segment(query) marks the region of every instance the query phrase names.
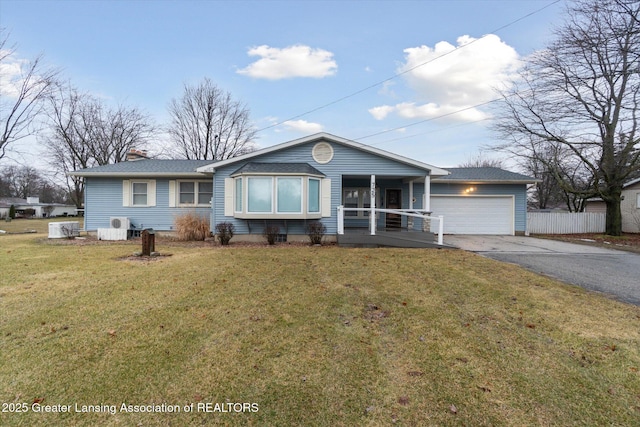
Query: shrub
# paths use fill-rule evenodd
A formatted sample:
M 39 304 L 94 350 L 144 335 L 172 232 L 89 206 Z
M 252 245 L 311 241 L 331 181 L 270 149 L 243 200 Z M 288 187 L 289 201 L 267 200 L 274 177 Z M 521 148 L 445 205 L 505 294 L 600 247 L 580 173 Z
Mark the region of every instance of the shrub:
M 177 216 L 174 222 L 177 235 L 180 240 L 193 241 L 201 241 L 210 235 L 210 228 L 208 219 L 195 213 L 191 212 Z
M 318 245 L 322 245 L 322 240 L 326 232 L 326 226 L 317 220 L 316 222 L 312 222 L 307 225 L 307 234 L 310 238 L 311 244 Z
M 217 224 L 215 228 L 216 230 L 217 237 L 221 245 L 228 245 L 230 240 L 234 234 L 235 228 L 233 224 L 229 222 L 223 222 Z
M 14 219 L 15 219 L 16 215 L 16 209 L 14 205 L 11 205 L 9 211 L 9 218 Z
M 274 245 L 278 236 L 280 232 L 280 230 L 278 226 L 266 226 L 263 232 L 263 235 L 266 239 L 269 245 Z

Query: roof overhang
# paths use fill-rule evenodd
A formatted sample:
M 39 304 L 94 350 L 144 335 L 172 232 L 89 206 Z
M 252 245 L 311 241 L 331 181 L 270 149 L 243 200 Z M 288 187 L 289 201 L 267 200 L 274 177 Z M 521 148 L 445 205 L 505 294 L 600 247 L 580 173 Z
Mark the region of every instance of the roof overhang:
M 471 179 L 467 180 L 463 179 L 457 179 L 437 178 L 432 181 L 432 183 L 437 183 L 460 184 L 475 184 L 479 185 L 484 184 L 534 184 L 542 181 L 538 179 L 526 180 L 483 180 Z
M 68 172 L 67 175 L 81 177 L 102 177 L 100 178 L 119 177 L 154 178 L 210 178 L 212 173 L 198 172 L 178 172 L 174 173 L 162 172 L 93 172 L 85 171 L 87 172 L 81 171 Z

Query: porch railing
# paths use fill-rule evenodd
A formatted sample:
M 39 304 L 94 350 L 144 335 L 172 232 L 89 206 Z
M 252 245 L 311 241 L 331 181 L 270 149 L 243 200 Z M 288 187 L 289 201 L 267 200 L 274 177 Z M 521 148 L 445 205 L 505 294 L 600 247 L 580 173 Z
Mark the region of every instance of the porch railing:
M 346 208 L 341 205 L 337 207 L 337 228 L 338 234 L 344 234 L 344 228 L 345 212 L 366 212 L 370 213 L 369 229 L 371 235 L 375 235 L 377 226 L 375 216 L 379 213 L 386 213 L 395 214 L 407 217 L 408 228 L 413 228 L 414 224 L 413 218 L 418 218 L 422 219 L 422 231 L 426 232 L 431 230 L 431 224 L 435 219 L 438 223 L 437 243 L 443 246 L 443 233 L 444 229 L 443 220 L 443 216 L 431 216 L 429 211 L 414 209 L 393 209 L 371 208 Z

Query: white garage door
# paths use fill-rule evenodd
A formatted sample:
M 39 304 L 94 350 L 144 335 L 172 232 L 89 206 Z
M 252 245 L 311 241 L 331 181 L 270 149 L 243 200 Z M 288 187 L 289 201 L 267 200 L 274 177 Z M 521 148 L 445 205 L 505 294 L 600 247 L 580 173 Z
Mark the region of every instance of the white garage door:
M 445 196 L 431 195 L 431 214 L 435 216 L 442 215 L 444 218 L 444 234 L 481 234 L 510 235 L 514 234 L 514 202 L 512 196 L 490 196 L 486 197 L 480 196 Z

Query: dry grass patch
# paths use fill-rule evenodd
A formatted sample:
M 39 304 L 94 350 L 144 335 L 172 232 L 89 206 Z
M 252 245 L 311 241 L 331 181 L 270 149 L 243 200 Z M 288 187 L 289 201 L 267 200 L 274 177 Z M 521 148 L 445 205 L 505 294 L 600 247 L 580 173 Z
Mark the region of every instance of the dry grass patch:
M 0 349 L 0 401 L 50 404 L 118 405 L 117 414 L 0 414 L 2 425 L 202 425 L 402 425 L 640 425 L 640 309 L 529 273 L 525 270 L 460 251 L 383 249 L 367 250 L 330 247 L 166 247 L 174 255 L 148 264 L 118 260 L 132 252 L 132 245 L 45 245 L 29 236 L 0 237 Z M 137 405 L 158 404 L 256 403 L 259 411 L 239 413 L 206 412 L 145 414 L 120 412 L 121 402 Z

